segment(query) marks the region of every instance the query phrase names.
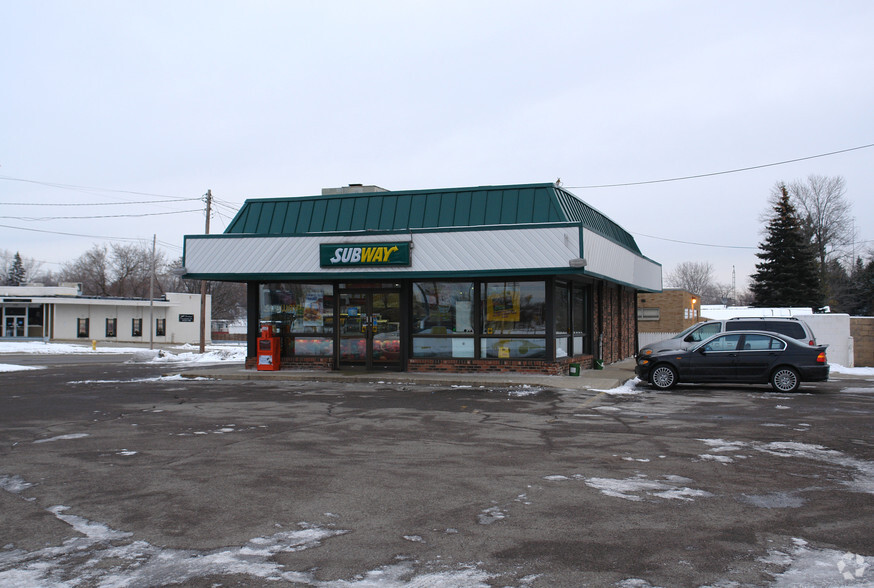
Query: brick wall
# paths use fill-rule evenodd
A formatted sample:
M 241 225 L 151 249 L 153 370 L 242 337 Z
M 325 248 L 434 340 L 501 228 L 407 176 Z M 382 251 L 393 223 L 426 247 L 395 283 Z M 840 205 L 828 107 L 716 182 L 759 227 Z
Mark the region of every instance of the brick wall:
M 593 365 L 593 358 L 590 354 L 571 358 L 562 358 L 553 362 L 538 360 L 509 360 L 487 359 L 421 359 L 411 358 L 408 362 L 407 372 L 439 372 L 462 373 L 519 373 L 553 375 L 568 375 L 570 363 L 579 363 L 582 369 L 591 369 Z
M 645 320 L 639 321 L 638 327 L 641 332 L 679 332 L 693 325 L 700 317 L 687 317 L 687 313 L 694 310 L 697 314 L 700 308 L 699 304 L 692 305 L 692 299 L 697 297 L 687 291 L 676 289 L 667 289 L 661 292 L 638 294 L 638 308 L 659 308 L 659 321 Z
M 854 366 L 859 367 L 874 367 L 874 317 L 850 317 L 850 333 L 853 338 L 854 356 Z
M 598 352 L 599 336 L 603 336 L 601 340 L 602 346 L 603 360 L 605 364 L 613 363 L 631 357 L 636 351 L 635 345 L 637 325 L 635 310 L 635 300 L 636 292 L 630 289 L 608 284 L 604 284 L 603 288 L 599 286 L 593 289 L 593 353 L 597 358 Z M 603 332 L 599 331 L 601 320 L 601 313 L 603 313 Z

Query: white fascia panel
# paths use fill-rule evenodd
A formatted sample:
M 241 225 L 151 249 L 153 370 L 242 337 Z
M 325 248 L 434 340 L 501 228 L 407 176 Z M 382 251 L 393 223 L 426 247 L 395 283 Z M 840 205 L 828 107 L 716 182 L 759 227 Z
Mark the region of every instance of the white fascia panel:
M 584 257 L 587 262 L 586 271 L 619 282 L 643 289 L 652 290 L 661 290 L 662 285 L 661 265 L 635 253 L 594 232 L 583 228 Z
M 570 259 L 579 257 L 580 246 L 578 225 L 526 229 L 441 231 L 406 234 L 325 235 L 314 237 L 235 237 L 185 238 L 185 264 L 188 274 L 242 274 L 323 273 L 327 275 L 350 273 L 350 268 L 320 268 L 319 245 L 324 244 L 343 244 L 411 241 L 413 246 L 411 254 L 412 265 L 408 267 L 354 267 L 354 273 L 383 272 L 453 272 L 568 267 Z

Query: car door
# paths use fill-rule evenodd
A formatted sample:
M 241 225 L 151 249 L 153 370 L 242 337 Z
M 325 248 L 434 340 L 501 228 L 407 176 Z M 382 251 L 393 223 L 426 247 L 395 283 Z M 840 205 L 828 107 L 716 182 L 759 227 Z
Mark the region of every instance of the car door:
M 776 363 L 786 347 L 786 343 L 779 339 L 765 334 L 744 334 L 740 349 L 737 350 L 736 371 L 737 381 L 750 382 L 769 382 L 771 367 Z
M 736 376 L 737 349 L 743 335 L 727 333 L 713 338 L 700 347 L 690 356 L 686 374 L 680 374 L 681 380 L 693 382 L 734 381 Z

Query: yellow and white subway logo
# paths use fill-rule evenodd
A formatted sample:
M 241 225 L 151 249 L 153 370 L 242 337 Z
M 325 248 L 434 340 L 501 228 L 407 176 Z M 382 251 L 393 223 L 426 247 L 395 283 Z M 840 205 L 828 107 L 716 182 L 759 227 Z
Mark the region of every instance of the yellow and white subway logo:
M 386 243 L 320 244 L 320 267 L 361 266 L 393 265 L 410 266 L 410 242 L 405 242 Z

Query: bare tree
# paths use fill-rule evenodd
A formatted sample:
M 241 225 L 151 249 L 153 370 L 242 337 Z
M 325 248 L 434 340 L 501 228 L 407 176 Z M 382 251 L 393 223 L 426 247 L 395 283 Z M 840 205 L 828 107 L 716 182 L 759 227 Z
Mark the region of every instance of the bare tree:
M 811 240 L 816 250 L 823 284 L 828 284 L 828 263 L 840 249 L 852 242 L 853 220 L 850 203 L 846 198 L 846 184 L 844 178 L 837 176 L 830 177 L 811 175 L 804 181 L 795 181 L 788 185 L 790 195 L 806 228 L 809 232 Z
M 247 289 L 245 283 L 208 281 L 206 291 L 211 297 L 212 319 L 220 319 L 233 320 L 245 316 L 247 301 Z M 200 280 L 185 280 L 180 277 L 180 273 L 183 266 L 181 257 L 169 264 L 166 279 L 167 286 L 172 292 L 195 293 L 200 293 Z
M 713 277 L 713 265 L 707 262 L 694 262 L 689 261 L 681 263 L 672 271 L 666 276 L 666 284 L 670 287 L 681 288 L 701 297 L 712 289 Z
M 99 296 L 110 296 L 112 282 L 108 249 L 106 245 L 95 245 L 74 261 L 63 264 L 59 274 L 60 281 L 73 282 L 78 282 L 82 284 L 82 293 L 86 295 Z

